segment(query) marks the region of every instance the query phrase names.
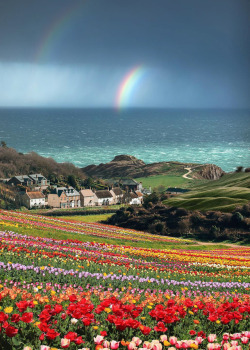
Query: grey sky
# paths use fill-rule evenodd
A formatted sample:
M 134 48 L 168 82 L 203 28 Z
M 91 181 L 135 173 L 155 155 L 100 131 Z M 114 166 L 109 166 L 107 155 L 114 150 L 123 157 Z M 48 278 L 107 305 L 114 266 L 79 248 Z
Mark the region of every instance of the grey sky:
M 140 63 L 146 72 L 142 82 L 133 90 L 127 106 L 180 107 L 219 107 L 250 108 L 250 0 L 90 0 L 86 1 L 64 0 L 1 0 L 0 5 L 0 106 L 113 106 L 119 86 L 127 72 Z

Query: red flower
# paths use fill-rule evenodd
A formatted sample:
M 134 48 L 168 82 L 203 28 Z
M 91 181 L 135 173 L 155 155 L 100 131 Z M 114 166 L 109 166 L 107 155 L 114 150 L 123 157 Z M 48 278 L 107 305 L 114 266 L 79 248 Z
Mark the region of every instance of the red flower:
M 11 322 L 18 323 L 20 320 L 20 315 L 18 314 L 12 314 L 11 318 Z
M 105 337 L 106 335 L 107 337 L 107 332 L 105 331 L 101 331 L 100 334 L 101 335 Z
M 167 331 L 167 327 L 164 326 L 166 325 L 162 322 L 158 322 L 156 326 L 154 328 L 155 331 L 160 332 L 165 332 Z
M 139 327 L 141 331 L 144 335 L 148 335 L 151 331 L 151 328 L 146 326 L 140 325 Z
M 75 332 L 71 332 L 71 331 L 67 333 L 64 337 L 64 338 L 69 339 L 72 341 L 74 341 L 77 337 L 77 333 Z
M 48 329 L 47 333 L 46 334 L 46 335 L 49 340 L 53 340 L 54 339 L 61 334 L 57 332 L 53 329 Z
M 8 315 L 3 312 L 0 312 L 0 323 L 2 323 L 6 321 L 8 319 Z
M 43 332 L 47 332 L 47 331 L 49 327 L 47 323 L 43 322 L 41 322 L 38 326 L 39 329 Z
M 79 337 L 75 338 L 74 341 L 75 344 L 78 345 L 85 343 L 80 335 Z
M 18 329 L 12 326 L 8 326 L 5 330 L 7 336 L 9 337 L 13 337 L 18 333 Z
M 21 321 L 25 322 L 26 323 L 31 323 L 33 319 L 33 313 L 31 312 L 29 313 L 23 313 L 22 318 L 21 316 Z
M 17 303 L 16 304 L 16 305 L 18 308 L 20 312 L 24 312 L 27 308 L 29 305 L 27 301 L 21 301 Z
M 73 294 L 69 296 L 69 300 L 72 302 L 78 301 L 77 300 L 77 298 L 75 294 Z
M 39 338 L 42 342 L 43 341 L 45 337 L 44 334 L 41 334 Z
M 190 330 L 189 334 L 191 335 L 195 335 L 196 333 L 196 331 L 194 330 Z
M 60 305 L 56 304 L 53 310 L 56 314 L 57 314 L 61 313 L 63 309 L 62 305 Z

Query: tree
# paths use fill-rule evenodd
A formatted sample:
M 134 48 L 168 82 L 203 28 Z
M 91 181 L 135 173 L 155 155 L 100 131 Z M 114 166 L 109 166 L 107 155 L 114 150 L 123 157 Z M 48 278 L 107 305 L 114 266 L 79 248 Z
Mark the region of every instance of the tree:
M 236 168 L 236 172 L 239 173 L 243 171 L 243 166 L 239 166 Z
M 74 188 L 78 187 L 77 186 L 77 182 L 75 176 L 71 174 L 71 175 L 68 176 L 67 180 L 68 184 Z
M 5 141 L 1 141 L 1 147 L 6 148 L 7 148 L 7 145 Z

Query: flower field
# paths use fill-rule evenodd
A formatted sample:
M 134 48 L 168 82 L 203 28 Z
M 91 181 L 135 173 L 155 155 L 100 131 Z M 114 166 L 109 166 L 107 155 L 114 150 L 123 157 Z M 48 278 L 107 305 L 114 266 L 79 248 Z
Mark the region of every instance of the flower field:
M 0 349 L 50 350 L 54 349 L 115 349 L 132 350 L 136 349 L 169 350 L 181 349 L 242 350 L 249 349 L 250 341 L 250 247 L 230 247 L 226 249 L 204 250 L 173 249 L 172 245 L 167 249 L 153 249 L 122 244 L 116 244 L 116 240 L 148 242 L 155 240 L 161 243 L 169 242 L 178 244 L 185 241 L 176 238 L 164 237 L 98 224 L 91 224 L 0 210 Z M 67 232 L 68 239 L 57 239 L 44 236 L 49 229 L 53 232 Z M 113 244 L 94 241 L 95 237 L 113 239 Z M 91 236 L 94 240 L 80 241 L 81 235 Z M 29 235 L 20 234 L 24 228 L 29 229 Z M 32 230 L 40 230 L 41 235 L 32 235 Z

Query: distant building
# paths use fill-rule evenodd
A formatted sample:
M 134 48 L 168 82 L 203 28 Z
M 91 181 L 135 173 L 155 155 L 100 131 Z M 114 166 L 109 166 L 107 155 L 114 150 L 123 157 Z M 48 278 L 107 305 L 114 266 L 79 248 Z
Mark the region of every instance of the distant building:
M 126 191 L 134 191 L 139 190 L 139 183 L 136 181 L 132 179 L 122 179 L 120 182 L 122 189 Z
M 42 174 L 32 174 L 28 176 L 32 179 L 32 180 L 34 184 L 40 187 L 42 187 L 46 188 L 50 185 L 50 181 L 45 178 Z
M 19 176 L 15 176 L 9 179 L 10 180 L 6 183 L 9 185 L 15 186 L 22 185 L 26 187 L 30 187 L 34 183 L 32 179 L 27 175 L 21 175 Z
M 70 186 L 71 187 L 56 187 L 55 190 L 56 194 L 60 197 L 63 192 L 65 193 L 67 200 L 67 206 L 65 207 L 70 208 L 81 207 L 80 194 L 80 193 Z
M 123 192 L 121 188 L 119 187 L 115 187 L 111 189 L 110 192 L 112 194 L 113 198 L 113 204 L 118 204 L 122 203 L 124 193 Z
M 95 206 L 95 193 L 90 189 L 85 189 L 80 191 L 80 196 L 81 206 L 85 207 L 86 206 Z
M 113 197 L 110 191 L 108 190 L 99 190 L 95 192 L 95 205 L 100 206 L 105 205 L 109 205 L 113 204 Z
M 36 191 L 32 192 L 25 192 L 21 197 L 21 201 L 23 205 L 30 209 L 35 208 L 40 208 L 45 206 L 45 198 L 44 194 L 39 191 Z
M 61 193 L 59 197 L 58 194 L 54 193 L 50 194 L 48 194 L 48 204 L 50 207 L 57 208 L 67 208 L 69 203 L 68 202 L 67 197 L 64 191 L 62 192 Z
M 182 194 L 190 191 L 191 190 L 179 188 L 175 187 L 171 188 L 173 187 L 169 187 L 166 191 L 167 194 Z
M 131 191 L 131 192 L 126 193 L 125 192 L 124 197 L 123 199 L 125 204 L 134 205 L 141 205 L 142 203 L 143 196 L 138 196 L 137 193 Z

